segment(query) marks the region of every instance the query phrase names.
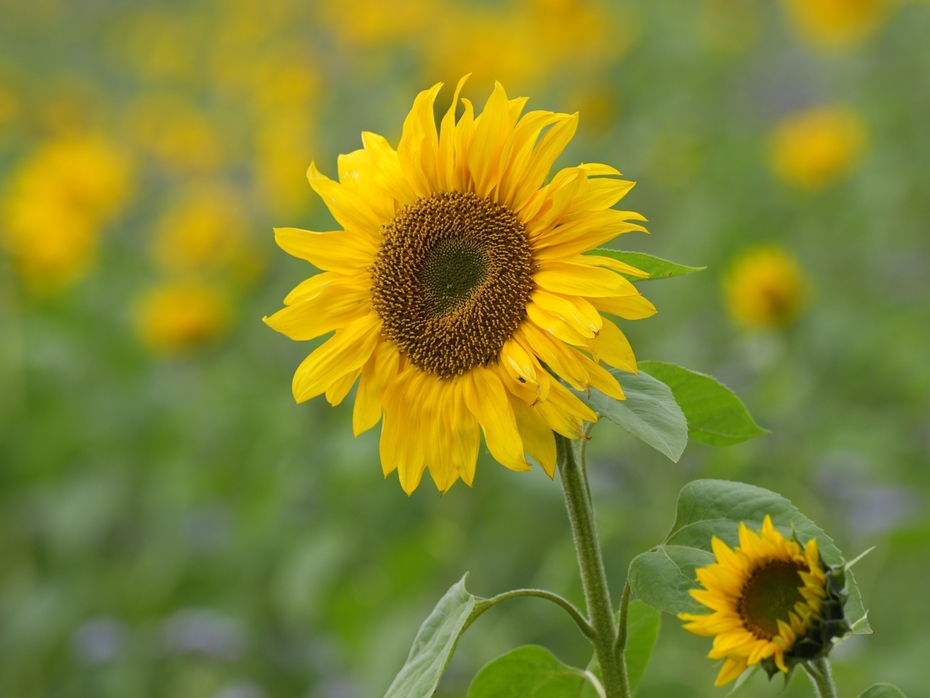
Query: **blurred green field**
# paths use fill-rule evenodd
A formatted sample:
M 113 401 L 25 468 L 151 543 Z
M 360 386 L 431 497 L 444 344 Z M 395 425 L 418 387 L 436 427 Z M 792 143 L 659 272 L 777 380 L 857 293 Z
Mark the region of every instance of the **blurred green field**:
M 469 570 L 471 590 L 485 596 L 520 586 L 542 586 L 583 602 L 560 486 L 541 473 L 508 472 L 482 453 L 473 490 L 460 483 L 442 497 L 426 482 L 410 498 L 380 473 L 377 430 L 352 438 L 351 399 L 333 409 L 322 398 L 295 406 L 289 380 L 310 347 L 292 342 L 260 323 L 312 269 L 274 247 L 273 225 L 328 230 L 334 224 L 303 176 L 311 159 L 332 177 L 337 155 L 359 148 L 362 129 L 395 139 L 415 93 L 443 79 L 442 111 L 460 74 L 474 72 L 465 94 L 482 105 L 496 78 L 535 108 L 582 112 L 578 135 L 560 162 L 608 162 L 639 183 L 623 204 L 648 216 L 651 236 L 627 235 L 612 244 L 708 268 L 704 272 L 641 286 L 660 311 L 654 318 L 622 325 L 639 357 L 671 361 L 718 377 L 737 391 L 770 435 L 727 450 L 692 443 L 675 465 L 609 423 L 595 426 L 588 464 L 613 591 L 618 599 L 630 558 L 664 539 L 681 485 L 700 476 L 740 480 L 781 492 L 833 536 L 849 557 L 876 545 L 856 569 L 875 635 L 851 639 L 833 654 L 840 695 L 852 696 L 881 680 L 919 698 L 930 681 L 930 514 L 930 78 L 930 3 L 853 0 L 815 16 L 797 15 L 797 1 L 754 0 L 514 0 L 508 3 L 412 0 L 391 4 L 371 0 L 138 2 L 0 0 L 0 698 L 76 697 L 267 698 L 364 698 L 381 695 L 402 663 L 417 627 L 443 592 Z M 586 665 L 588 645 L 561 613 L 536 600 L 519 600 L 484 615 L 466 635 L 443 683 L 441 696 L 462 696 L 482 664 L 521 643 L 543 643 L 569 664 Z M 777 245 L 795 258 L 804 278 L 797 312 L 762 330 L 747 329 L 728 313 L 723 284 L 735 258 L 758 245 Z M 708 644 L 665 616 L 657 650 L 637 695 L 643 698 L 720 697 Z M 802 145 L 793 157 L 779 142 L 780 124 L 812 109 L 835 106 L 856 123 L 846 147 Z M 756 675 L 742 696 L 812 696 L 806 677 L 796 675 L 787 690 Z

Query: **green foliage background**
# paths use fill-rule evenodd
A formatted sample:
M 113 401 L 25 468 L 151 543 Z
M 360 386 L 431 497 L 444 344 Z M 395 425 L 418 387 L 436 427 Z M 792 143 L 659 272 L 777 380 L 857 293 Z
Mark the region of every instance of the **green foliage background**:
M 145 251 L 166 192 L 186 185 L 140 160 L 134 202 L 106 233 L 97 266 L 82 282 L 50 298 L 29 293 L 5 258 L 0 260 L 0 697 L 345 698 L 381 696 L 404 659 L 417 627 L 445 590 L 469 570 L 471 591 L 485 597 L 521 585 L 551 588 L 582 604 L 581 589 L 559 486 L 540 472 L 512 474 L 482 454 L 474 489 L 458 484 L 442 499 L 427 482 L 408 500 L 393 478 L 381 481 L 376 431 L 351 437 L 351 400 L 333 409 L 321 399 L 296 407 L 290 395 L 290 376 L 309 348 L 273 333 L 260 322 L 311 269 L 273 248 L 272 225 L 329 229 L 328 215 L 306 186 L 305 204 L 286 218 L 265 205 L 250 180 L 249 121 L 215 96 L 208 71 L 152 79 L 123 57 L 142 39 L 123 30 L 134 16 L 154 11 L 188 28 L 180 44 L 206 56 L 223 3 L 4 2 L 0 2 L 0 65 L 23 97 L 20 116 L 0 129 L 0 185 L 47 133 L 41 107 L 63 93 L 76 96 L 77 117 L 122 137 L 117 116 L 128 101 L 148 91 L 168 91 L 202 107 L 233 149 L 220 174 L 245 192 L 255 244 L 269 263 L 262 279 L 236 296 L 237 327 L 223 341 L 186 358 L 162 359 L 150 354 L 134 333 L 131 300 L 153 273 Z M 562 162 L 599 161 L 615 165 L 639 183 L 624 203 L 650 218 L 651 237 L 627 235 L 621 245 L 709 270 L 642 285 L 659 315 L 624 327 L 639 357 L 674 362 L 718 377 L 738 393 L 770 435 L 726 450 L 691 442 L 676 465 L 608 422 L 597 426 L 588 450 L 590 475 L 615 599 L 632 557 L 665 539 L 681 485 L 698 477 L 740 480 L 778 491 L 826 530 L 849 556 L 876 545 L 856 570 L 875 634 L 851 639 L 834 653 L 840 693 L 854 696 L 876 681 L 890 681 L 917 697 L 930 681 L 930 600 L 925 592 L 930 568 L 930 235 L 930 43 L 930 5 L 902 2 L 868 40 L 846 51 L 821 51 L 796 37 L 777 3 L 641 0 L 620 5 L 622 36 L 635 38 L 625 55 L 585 69 L 584 86 L 605 111 L 582 124 Z M 271 3 L 264 46 L 297 45 L 320 79 L 311 110 L 317 136 L 311 153 L 324 173 L 335 175 L 335 155 L 357 148 L 363 128 L 395 138 L 414 94 L 437 77 L 417 34 L 348 46 L 310 4 Z M 808 105 L 836 102 L 854 105 L 869 128 L 869 148 L 855 175 L 817 194 L 797 193 L 775 180 L 768 167 L 768 134 L 783 116 Z M 735 253 L 761 242 L 777 242 L 796 254 L 812 285 L 810 305 L 796 323 L 783 332 L 747 335 L 730 323 L 722 302 L 721 280 Z M 467 632 L 442 687 L 442 696 L 462 696 L 481 665 L 521 644 L 543 644 L 569 665 L 586 666 L 589 647 L 561 612 L 537 600 L 520 600 L 487 613 Z M 706 640 L 687 634 L 666 616 L 656 652 L 637 694 L 643 698 L 718 696 Z M 533 108 L 575 109 L 579 82 L 568 57 L 551 77 L 508 81 L 509 94 L 530 94 Z M 755 676 L 744 694 L 775 696 L 782 686 Z M 481 104 L 492 83 L 477 75 L 468 93 Z M 797 676 L 783 696 L 811 695 L 805 679 Z

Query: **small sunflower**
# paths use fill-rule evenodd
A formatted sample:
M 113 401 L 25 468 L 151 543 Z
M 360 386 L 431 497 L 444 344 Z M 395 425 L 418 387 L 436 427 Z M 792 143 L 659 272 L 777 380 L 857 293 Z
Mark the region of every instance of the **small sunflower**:
M 715 536 L 711 543 L 717 562 L 696 570 L 697 580 L 705 587 L 689 592 L 696 600 L 713 611 L 710 615 L 679 614 L 679 618 L 687 622 L 684 628 L 698 635 L 714 638 L 713 647 L 707 658 L 724 660 L 715 685 L 721 686 L 735 679 L 748 667 L 761 663 L 771 677 L 780 671 L 787 673 L 799 662 L 818 658 L 828 653 L 833 639 L 848 632 L 842 609 L 846 596 L 843 569 L 827 567 L 819 554 L 816 540 L 812 539 L 804 546 L 786 538 L 774 528 L 771 517 L 766 515 L 760 533 L 749 530 L 743 522 L 739 528 L 739 546 L 734 549 Z
M 461 118 L 455 116 L 464 77 L 437 131 L 432 109 L 441 83 L 419 94 L 405 122 L 397 151 L 376 133 L 362 133 L 363 149 L 338 157 L 339 183 L 324 177 L 311 163 L 307 178 L 344 230 L 320 233 L 288 228 L 275 230 L 281 248 L 325 271 L 302 282 L 284 300 L 286 307 L 265 321 L 294 340 L 308 340 L 336 330 L 334 335 L 305 359 L 294 376 L 293 393 L 299 403 L 324 393 L 331 404 L 339 404 L 358 380 L 353 419 L 355 435 L 375 426 L 384 417 L 379 450 L 385 476 L 397 469 L 402 489 L 411 494 L 427 468 L 441 493 L 461 478 L 471 486 L 482 432 L 491 456 L 511 470 L 530 470 L 527 453 L 553 477 L 556 461 L 555 432 L 570 438 L 582 437 L 584 420 L 595 421 L 597 416 L 550 372 L 578 391 L 593 387 L 622 400 L 620 384 L 599 362 L 635 373 L 636 361 L 626 336 L 602 312 L 632 320 L 651 316 L 656 310 L 621 273 L 645 277 L 644 273 L 608 257 L 582 254 L 624 232 L 643 231 L 641 214 L 611 209 L 633 186 L 608 165 L 588 164 L 562 169 L 546 182 L 551 167 L 576 130 L 578 116 L 535 110 L 521 116 L 526 98 L 510 99 L 498 83 L 479 116 L 465 98 Z

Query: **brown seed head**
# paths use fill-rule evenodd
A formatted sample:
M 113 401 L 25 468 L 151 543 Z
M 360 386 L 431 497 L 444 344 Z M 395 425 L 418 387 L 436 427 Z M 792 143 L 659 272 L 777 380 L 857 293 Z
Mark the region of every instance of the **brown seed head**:
M 445 379 L 496 359 L 502 347 L 526 316 L 526 306 L 534 289 L 532 253 L 522 224 L 508 208 L 468 192 L 437 192 L 405 207 L 383 230 L 383 239 L 371 270 L 373 307 L 384 322 L 384 332 L 417 367 Z

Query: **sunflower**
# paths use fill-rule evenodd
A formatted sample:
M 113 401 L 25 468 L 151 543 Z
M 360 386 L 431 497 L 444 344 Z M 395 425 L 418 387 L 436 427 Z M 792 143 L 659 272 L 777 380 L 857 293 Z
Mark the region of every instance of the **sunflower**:
M 336 332 L 301 363 L 293 379 L 294 396 L 299 403 L 324 393 L 331 404 L 339 404 L 358 381 L 353 417 L 355 435 L 375 426 L 383 418 L 379 452 L 385 476 L 397 469 L 401 486 L 409 495 L 418 485 L 426 468 L 442 493 L 460 479 L 473 483 L 481 433 L 493 458 L 514 471 L 530 470 L 527 454 L 553 477 L 556 461 L 555 432 L 571 439 L 583 436 L 583 421 L 596 421 L 596 415 L 561 382 L 578 390 L 594 388 L 622 400 L 621 386 L 601 362 L 635 373 L 634 353 L 620 329 L 601 312 L 632 320 L 648 317 L 656 310 L 622 274 L 643 277 L 647 274 L 606 256 L 582 254 L 624 232 L 643 231 L 641 214 L 611 209 L 633 187 L 616 169 L 599 163 L 561 169 L 546 183 L 551 167 L 576 130 L 578 115 L 523 110 L 527 98 L 510 99 L 498 83 L 479 116 L 464 97 L 462 116 L 455 118 L 465 77 L 458 83 L 453 100 L 437 131 L 433 108 L 441 83 L 417 95 L 395 151 L 381 135 L 362 133 L 363 148 L 338 158 L 339 182 L 329 180 L 311 163 L 307 178 L 343 229 L 331 232 L 276 228 L 276 242 L 287 252 L 324 270 L 299 284 L 284 300 L 286 307 L 264 321 L 296 341 Z
M 804 545 L 786 538 L 774 528 L 771 517 L 766 515 L 760 533 L 749 530 L 743 522 L 739 528 L 739 546 L 734 549 L 715 536 L 711 543 L 717 562 L 696 570 L 697 580 L 705 587 L 689 592 L 697 601 L 714 612 L 708 615 L 679 614 L 679 618 L 687 622 L 684 628 L 698 635 L 715 638 L 709 658 L 725 660 L 715 683 L 720 686 L 734 680 L 749 666 L 761 663 L 770 676 L 780 671 L 787 673 L 797 663 L 827 655 L 833 638 L 849 632 L 841 611 L 846 597 L 843 569 L 827 567 L 819 555 L 817 541 L 812 539 Z

